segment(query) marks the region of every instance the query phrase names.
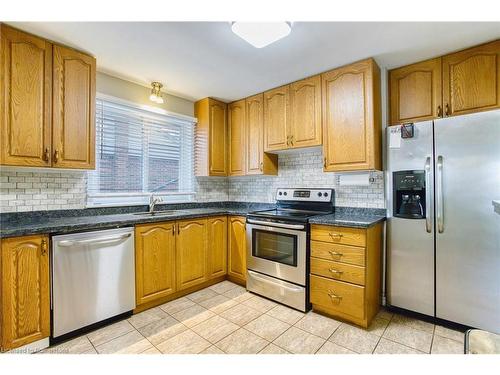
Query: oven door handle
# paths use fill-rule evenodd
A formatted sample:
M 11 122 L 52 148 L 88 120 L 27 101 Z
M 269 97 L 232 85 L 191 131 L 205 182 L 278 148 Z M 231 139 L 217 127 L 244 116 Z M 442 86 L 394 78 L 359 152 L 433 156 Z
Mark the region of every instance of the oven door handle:
M 257 273 L 250 270 L 247 270 L 247 271 L 253 278 L 266 283 L 276 285 L 276 284 L 272 282 L 272 281 L 262 277 L 258 276 L 258 274 Z M 286 285 L 279 284 L 279 286 L 285 289 L 287 289 L 294 292 L 299 292 L 303 290 L 305 288 L 301 287 L 293 287 Z
M 247 223 L 254 224 L 270 226 L 288 229 L 304 229 L 305 227 L 304 225 L 300 224 L 288 224 L 272 222 L 260 221 L 259 220 L 247 219 Z

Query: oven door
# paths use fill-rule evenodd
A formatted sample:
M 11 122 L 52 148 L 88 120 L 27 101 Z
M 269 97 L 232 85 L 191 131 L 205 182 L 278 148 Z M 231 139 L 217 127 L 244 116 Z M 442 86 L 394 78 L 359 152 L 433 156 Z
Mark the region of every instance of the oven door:
M 306 263 L 307 241 L 306 226 L 303 224 L 293 224 L 271 223 L 254 220 L 249 218 L 246 225 L 247 247 L 247 268 L 261 273 L 304 286 L 306 285 Z

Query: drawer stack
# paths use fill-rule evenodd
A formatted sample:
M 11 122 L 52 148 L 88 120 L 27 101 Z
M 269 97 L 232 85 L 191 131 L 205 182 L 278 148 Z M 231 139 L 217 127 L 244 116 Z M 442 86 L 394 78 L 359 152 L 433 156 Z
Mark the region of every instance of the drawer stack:
M 367 327 L 379 309 L 380 303 L 382 223 L 368 228 L 357 228 L 339 227 L 324 225 L 312 225 L 311 229 L 310 288 L 310 297 L 314 310 Z

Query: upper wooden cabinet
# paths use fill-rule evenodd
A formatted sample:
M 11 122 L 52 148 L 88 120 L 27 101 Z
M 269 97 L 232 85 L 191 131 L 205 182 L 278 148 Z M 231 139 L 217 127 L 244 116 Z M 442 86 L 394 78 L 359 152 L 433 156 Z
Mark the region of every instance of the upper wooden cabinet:
M 277 155 L 264 153 L 264 138 L 263 115 L 263 94 L 259 94 L 246 99 L 246 175 L 260 175 L 264 174 L 269 175 L 276 175 L 278 168 L 278 160 Z
M 1 350 L 8 350 L 22 346 L 50 336 L 50 301 L 49 278 L 49 240 L 47 236 L 39 235 L 30 236 L 2 239 L 0 248 L 1 268 L 1 309 L 0 314 L 1 318 Z
M 246 238 L 245 217 L 230 216 L 229 219 L 228 232 L 229 230 L 228 239 L 228 251 L 229 255 L 228 266 L 228 275 L 234 280 L 243 283 L 246 281 Z
M 22 32 L 0 24 L 1 42 L 1 68 L 0 79 L 1 97 L 0 101 L 1 115 L 1 141 L 0 164 L 39 167 L 51 166 L 51 109 L 52 87 L 52 44 L 40 38 Z
M 296 148 L 318 146 L 322 144 L 321 105 L 321 76 L 317 75 L 290 84 L 290 116 L 288 133 L 289 139 L 289 148 Z
M 245 175 L 246 161 L 246 104 L 245 99 L 229 104 L 228 109 L 229 137 L 229 175 L 233 176 L 240 175 Z
M 428 120 L 441 116 L 442 112 L 441 58 L 436 58 L 389 71 L 390 113 L 390 124 L 393 125 L 411 122 Z
M 195 154 L 195 174 L 198 176 L 227 176 L 228 172 L 228 159 L 227 155 L 228 139 L 227 114 L 227 105 L 223 103 L 210 98 L 205 98 L 195 103 L 195 115 L 198 119 L 198 123 L 196 127 Z
M 53 51 L 53 132 L 52 136 L 53 150 L 52 166 L 62 168 L 95 169 L 95 93 L 96 63 L 94 58 L 72 49 L 55 45 Z
M 381 169 L 381 129 L 380 106 L 380 73 L 378 67 L 373 59 L 368 59 L 343 67 L 322 74 L 323 104 L 323 143 L 324 171 L 348 171 Z
M 175 249 L 175 222 L 167 222 L 165 223 L 157 223 L 136 225 L 135 230 L 135 258 L 136 280 L 136 302 L 138 306 L 161 298 L 169 295 L 176 291 L 175 274 L 176 276 Z
M 263 94 L 264 102 L 264 150 L 267 151 L 282 150 L 287 148 L 289 143 L 289 137 L 288 133 L 289 125 L 289 84 L 266 92 Z
M 177 289 L 182 290 L 201 283 L 207 280 L 207 219 L 198 219 L 196 220 L 183 220 L 177 222 L 176 254 L 177 282 Z
M 457 115 L 493 109 L 500 107 L 500 39 L 493 42 L 448 55 L 442 57 L 444 116 Z
M 95 169 L 95 59 L 78 51 L 54 44 L 40 38 L 0 24 L 1 32 L 1 58 L 2 62 L 0 84 L 2 94 L 1 107 L 1 141 L 0 164 L 18 166 Z
M 208 278 L 213 278 L 225 275 L 227 272 L 227 216 L 221 216 L 207 219 L 207 233 L 208 242 L 207 246 L 208 268 Z

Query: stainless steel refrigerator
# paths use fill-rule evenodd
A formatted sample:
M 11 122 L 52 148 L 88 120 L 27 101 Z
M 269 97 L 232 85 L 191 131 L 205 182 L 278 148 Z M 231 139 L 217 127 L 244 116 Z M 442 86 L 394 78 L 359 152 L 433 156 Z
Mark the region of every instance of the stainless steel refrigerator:
M 492 201 L 500 199 L 500 110 L 491 111 L 416 123 L 412 126 L 388 127 L 387 132 L 387 167 L 386 171 L 388 212 L 387 239 L 387 300 L 390 305 L 469 326 L 500 333 L 500 226 Z

